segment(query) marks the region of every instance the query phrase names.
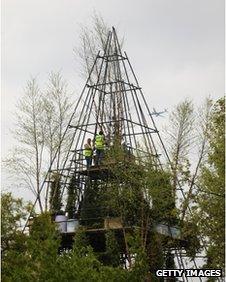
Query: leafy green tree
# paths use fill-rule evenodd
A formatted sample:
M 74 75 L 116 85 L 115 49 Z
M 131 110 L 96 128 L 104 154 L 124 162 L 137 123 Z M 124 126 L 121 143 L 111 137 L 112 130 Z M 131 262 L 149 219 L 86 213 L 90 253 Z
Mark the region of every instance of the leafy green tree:
M 24 201 L 20 198 L 17 199 L 12 196 L 12 193 L 3 193 L 1 196 L 1 238 L 2 244 L 1 246 L 3 253 L 12 246 L 15 242 L 15 238 L 20 239 L 18 238 L 21 234 L 20 231 L 22 227 L 23 223 L 26 218 L 28 213 L 30 210 L 30 204 L 25 205 Z
M 142 247 L 142 238 L 140 233 L 138 229 L 140 228 L 136 229 L 133 235 L 128 235 L 128 241 L 131 254 L 133 255 L 135 259 L 133 263 L 132 264 L 131 271 L 131 280 L 134 281 L 144 281 L 148 278 L 150 268 L 148 260 L 148 256 L 145 248 Z
M 106 239 L 106 251 L 104 255 L 105 259 L 104 261 L 106 265 L 117 267 L 120 265 L 120 250 L 116 235 L 115 234 L 113 230 L 108 230 L 106 233 L 105 237 Z
M 29 206 L 26 206 L 23 200 L 14 198 L 11 193 L 3 193 L 1 196 L 1 236 L 2 244 L 1 249 L 2 261 L 2 281 L 19 281 L 14 279 L 16 275 L 14 273 L 15 268 L 19 273 L 24 272 L 18 266 L 27 265 L 27 258 L 23 255 L 26 249 L 26 244 L 27 236 L 21 232 L 22 225 L 27 215 L 29 210 Z M 25 272 L 23 276 L 25 280 L 29 281 L 29 277 Z
M 225 136 L 224 138 L 225 130 L 225 103 L 224 98 L 217 100 L 214 106 L 211 115 L 210 126 L 208 132 L 209 150 L 207 163 L 203 165 L 201 174 L 199 179 L 198 192 L 196 196 L 197 209 L 196 218 L 201 233 L 205 238 L 207 249 L 207 267 L 220 268 L 224 268 L 224 243 L 225 221 L 225 202 L 224 198 L 225 194 L 225 162 L 224 158 L 225 154 Z
M 171 166 L 173 177 L 173 186 L 176 194 L 176 189 L 178 185 L 177 180 L 181 178 L 185 174 L 189 177 L 189 166 L 188 155 L 191 148 L 191 145 L 194 140 L 194 107 L 192 101 L 187 99 L 177 105 L 171 113 L 169 118 L 170 126 L 167 127 L 167 145 L 171 159 Z
M 86 188 L 84 192 L 84 196 L 83 200 L 81 204 L 81 223 L 87 227 L 99 228 L 104 226 L 103 225 L 104 219 L 103 220 L 104 215 L 104 211 L 103 210 L 106 205 L 106 203 L 103 199 L 105 193 L 104 192 L 101 185 L 99 185 L 98 180 L 87 180 L 87 183 Z
M 167 221 L 167 222 L 172 224 L 176 224 L 178 220 L 178 211 L 175 206 L 175 203 L 173 195 L 173 187 L 171 184 L 171 174 L 164 171 L 158 170 L 154 170 L 150 167 L 146 173 L 146 191 L 147 197 L 151 199 L 152 207 L 151 212 L 152 220 L 159 222 L 163 221 Z
M 54 173 L 52 177 L 52 182 L 50 188 L 50 195 L 49 202 L 50 210 L 53 214 L 57 214 L 61 209 L 62 206 L 61 195 L 62 190 L 61 192 L 60 174 L 58 173 Z
M 76 176 L 74 175 L 73 175 L 68 186 L 67 191 L 67 199 L 66 210 L 68 213 L 68 218 L 70 219 L 74 218 L 76 203 L 78 194 L 77 196 L 78 189 Z
M 181 227 L 181 231 L 183 239 L 186 241 L 186 247 L 185 245 L 186 254 L 191 258 L 195 259 L 196 254 L 200 251 L 201 251 L 201 244 L 199 238 L 199 228 L 195 221 L 193 216 L 192 215 L 190 221 L 188 220 L 182 222 Z
M 67 252 L 63 251 L 59 252 L 61 238 L 57 230 L 55 225 L 51 220 L 51 214 L 45 213 L 35 218 L 31 227 L 29 236 L 24 234 L 18 229 L 18 221 L 23 219 L 24 204 L 20 201 L 13 199 L 12 204 L 8 205 L 6 210 L 11 214 L 9 222 L 5 220 L 5 212 L 4 215 L 4 232 L 8 235 L 10 232 L 10 244 L 4 250 L 2 260 L 2 281 L 6 282 L 33 281 L 52 281 L 50 282 L 65 281 L 96 281 L 130 281 L 133 276 L 133 272 L 129 272 L 119 267 L 105 266 L 98 260 L 89 244 L 85 233 L 85 229 L 79 229 L 75 236 L 74 244 L 72 250 Z M 7 202 L 12 198 L 4 197 L 4 203 Z M 12 234 L 10 228 L 17 231 Z
M 89 242 L 85 232 L 85 228 L 83 227 L 81 227 L 77 230 L 76 235 L 74 238 L 73 251 L 79 256 L 85 256 L 90 250 Z
M 48 209 L 49 191 L 49 185 L 45 191 L 45 195 L 40 195 L 43 177 L 46 171 L 46 166 L 53 162 L 58 171 L 61 162 L 67 150 L 70 131 L 64 135 L 64 131 L 71 115 L 72 105 L 71 99 L 67 89 L 67 85 L 59 72 L 52 72 L 49 77 L 48 83 L 46 89 L 40 89 L 38 82 L 36 78 L 31 78 L 27 83 L 23 96 L 17 101 L 15 114 L 16 122 L 13 132 L 14 137 L 17 142 L 17 146 L 13 148 L 8 157 L 4 160 L 4 164 L 12 177 L 14 184 L 17 183 L 30 190 L 38 200 L 39 210 L 43 211 Z
M 38 281 L 51 281 L 52 274 L 56 271 L 56 264 L 59 255 L 58 251 L 60 243 L 60 237 L 55 225 L 51 220 L 51 216 L 46 212 L 35 219 L 31 229 L 30 234 L 27 241 L 27 252 L 32 260 L 33 280 Z
M 153 273 L 156 269 L 160 269 L 163 268 L 164 263 L 163 248 L 161 238 L 161 236 L 158 236 L 160 235 L 153 232 L 150 235 L 150 240 L 148 240 L 147 247 L 147 251 L 149 266 L 150 271 Z
M 16 243 L 14 246 L 8 249 L 4 257 L 2 265 L 2 275 L 3 281 L 50 281 L 52 275 L 55 271 L 56 263 L 58 256 L 59 240 L 59 236 L 55 226 L 51 221 L 51 216 L 45 213 L 40 216 L 35 218 L 33 223 L 30 228 L 30 232 L 29 236 L 24 234 L 20 231 L 20 236 L 13 236 Z

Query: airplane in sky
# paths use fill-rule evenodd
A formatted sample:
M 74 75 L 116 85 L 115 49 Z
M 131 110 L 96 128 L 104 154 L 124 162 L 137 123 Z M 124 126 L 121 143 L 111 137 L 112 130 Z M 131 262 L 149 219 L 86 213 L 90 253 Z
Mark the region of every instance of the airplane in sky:
M 163 110 L 165 111 L 157 112 L 155 108 L 153 108 L 153 112 L 151 112 L 151 115 L 159 116 L 163 117 L 163 114 L 167 112 L 167 109 Z

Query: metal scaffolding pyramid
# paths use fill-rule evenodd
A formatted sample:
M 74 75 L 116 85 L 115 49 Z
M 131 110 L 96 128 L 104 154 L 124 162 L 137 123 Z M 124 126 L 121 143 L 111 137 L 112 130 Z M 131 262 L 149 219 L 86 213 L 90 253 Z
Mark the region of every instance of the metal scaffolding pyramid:
M 90 180 L 98 181 L 104 178 L 109 171 L 108 167 L 114 165 L 114 160 L 102 164 L 98 166 L 93 165 L 87 170 L 84 154 L 84 145 L 88 137 L 94 140 L 96 135 L 100 130 L 103 131 L 108 148 L 116 146 L 122 146 L 135 159 L 140 160 L 147 160 L 152 163 L 153 167 L 162 170 L 165 164 L 169 163 L 169 157 L 167 153 L 143 93 L 126 52 L 122 53 L 120 44 L 114 28 L 108 34 L 104 51 L 99 52 L 96 57 L 82 92 L 77 102 L 76 106 L 65 131 L 64 136 L 69 140 L 68 145 L 68 149 L 63 160 L 62 164 L 53 160 L 50 166 L 40 191 L 40 198 L 43 199 L 50 187 L 54 181 L 53 175 L 59 175 L 58 183 L 61 187 L 61 191 L 62 209 L 67 212 L 67 195 L 72 177 L 74 180 L 74 185 L 73 189 L 77 191 L 77 195 L 74 205 L 73 213 L 79 217 L 81 207 L 87 187 L 90 185 Z M 182 260 L 181 253 L 175 250 L 174 254 L 177 258 L 177 263 L 180 268 L 185 268 Z M 35 200 L 34 207 L 38 200 Z M 188 280 L 183 277 L 183 281 Z
M 126 53 L 122 53 L 120 45 L 114 28 L 108 34 L 105 50 L 99 52 L 90 71 L 89 75 L 66 130 L 64 136 L 68 135 L 70 139 L 68 150 L 61 165 L 54 160 L 49 168 L 48 172 L 40 192 L 44 193 L 52 182 L 52 176 L 54 172 L 60 174 L 60 182 L 62 186 L 62 199 L 64 199 L 66 188 L 69 184 L 71 176 L 86 169 L 84 154 L 84 145 L 88 137 L 94 140 L 96 134 L 101 130 L 104 132 L 105 138 L 108 145 L 121 144 L 134 156 L 143 156 L 153 162 L 153 166 L 162 168 L 161 154 L 166 152 L 164 148 L 155 144 L 164 146 L 157 129 L 145 98 Z M 83 194 L 85 182 L 80 178 L 79 188 L 82 195 Z

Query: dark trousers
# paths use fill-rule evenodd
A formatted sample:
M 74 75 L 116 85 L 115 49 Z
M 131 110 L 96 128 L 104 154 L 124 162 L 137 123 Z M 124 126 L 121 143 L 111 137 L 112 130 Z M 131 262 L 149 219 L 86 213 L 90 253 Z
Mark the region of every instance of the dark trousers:
M 90 156 L 86 156 L 85 159 L 86 159 L 87 169 L 91 167 L 90 166 L 92 165 L 92 156 L 88 157 Z
M 102 162 L 104 155 L 104 150 L 98 149 L 96 149 L 96 154 L 95 163 L 96 165 L 100 165 Z

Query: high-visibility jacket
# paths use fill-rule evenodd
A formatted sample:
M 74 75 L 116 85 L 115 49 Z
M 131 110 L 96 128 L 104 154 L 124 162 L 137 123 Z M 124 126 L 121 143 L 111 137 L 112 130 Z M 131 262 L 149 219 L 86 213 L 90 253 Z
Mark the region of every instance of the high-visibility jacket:
M 95 148 L 100 150 L 104 150 L 104 135 L 98 135 L 100 134 L 96 135 L 95 140 Z
M 87 144 L 85 144 L 84 148 L 85 146 L 84 153 L 85 157 L 91 157 L 92 155 L 93 150 L 92 149 L 91 145 Z

